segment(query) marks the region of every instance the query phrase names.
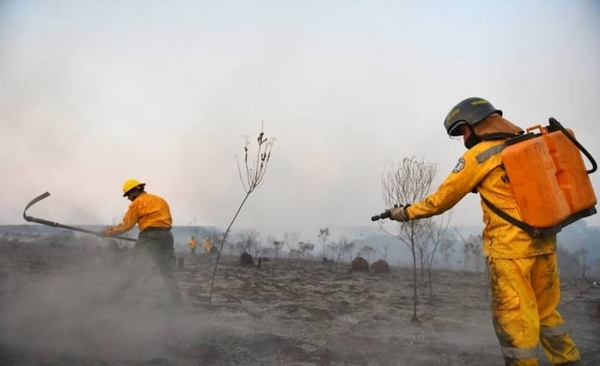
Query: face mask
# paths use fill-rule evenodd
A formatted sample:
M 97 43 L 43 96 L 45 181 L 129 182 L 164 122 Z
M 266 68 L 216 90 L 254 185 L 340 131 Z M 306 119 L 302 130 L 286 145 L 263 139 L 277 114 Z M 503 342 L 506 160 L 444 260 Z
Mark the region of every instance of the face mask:
M 465 140 L 464 144 L 467 149 L 469 149 L 473 147 L 482 141 L 482 139 L 472 132 L 470 136 Z

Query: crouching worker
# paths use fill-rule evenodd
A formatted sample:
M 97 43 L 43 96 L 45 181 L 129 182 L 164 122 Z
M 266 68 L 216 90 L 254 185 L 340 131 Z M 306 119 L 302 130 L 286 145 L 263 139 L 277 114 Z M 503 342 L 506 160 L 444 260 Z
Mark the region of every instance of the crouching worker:
M 483 248 L 488 261 L 492 294 L 492 310 L 493 324 L 507 366 L 538 366 L 538 347 L 540 343 L 547 357 L 553 365 L 577 365 L 580 357 L 578 350 L 566 329 L 563 319 L 556 310 L 561 296 L 556 254 L 556 235 L 532 237 L 525 231 L 505 220 L 491 210 L 484 199 L 521 221 L 519 209 L 499 153 L 501 144 L 507 139 L 522 133 L 522 129 L 503 118 L 502 111 L 495 108 L 487 101 L 481 98 L 468 98 L 455 106 L 446 117 L 444 126 L 449 136 L 462 136 L 467 150 L 459 159 L 455 168 L 436 191 L 420 202 L 388 210 L 391 219 L 403 222 L 439 215 L 450 209 L 469 193 L 476 191 L 482 198 L 483 219 L 485 226 L 483 233 Z
M 178 306 L 182 304 L 182 296 L 176 279 L 173 274 L 175 262 L 174 251 L 174 239 L 171 231 L 172 219 L 168 203 L 163 198 L 144 192 L 145 184 L 133 179 L 129 179 L 123 183 L 123 196 L 128 198 L 131 202 L 122 222 L 115 226 L 108 228 L 103 234 L 107 236 L 118 235 L 131 230 L 137 224 L 140 232 L 133 251 L 135 271 L 130 273 L 118 290 L 118 295 L 123 295 L 144 273 L 141 269 L 147 261 L 153 261 L 161 272 L 171 300 L 173 305 Z

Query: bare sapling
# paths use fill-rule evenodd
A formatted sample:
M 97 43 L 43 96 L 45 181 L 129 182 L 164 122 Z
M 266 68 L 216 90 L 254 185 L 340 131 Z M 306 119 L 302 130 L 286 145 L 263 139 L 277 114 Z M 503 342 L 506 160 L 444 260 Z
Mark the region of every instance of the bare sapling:
M 212 297 L 215 277 L 223 248 L 230 230 L 244 205 L 252 192 L 262 185 L 264 181 L 271 155 L 272 147 L 275 141 L 273 138 L 267 139 L 261 127 L 261 131 L 257 139 L 258 145 L 255 160 L 249 159 L 249 150 L 250 142 L 247 137 L 244 149 L 244 161 L 245 169 L 242 168 L 238 159 L 237 163 L 239 176 L 245 193 L 246 193 L 229 225 L 226 230 L 219 247 L 212 276 L 209 297 L 209 305 L 212 305 Z M 245 175 L 241 171 L 244 170 Z
M 394 166 L 382 179 L 382 197 L 386 206 L 391 207 L 397 204 L 405 205 L 420 201 L 428 194 L 436 172 L 436 166 L 424 159 L 419 160 L 414 157 L 403 159 L 401 163 Z M 420 322 L 417 315 L 418 293 L 417 268 L 417 253 L 418 253 L 421 266 L 421 272 L 423 273 L 424 258 L 423 253 L 431 235 L 430 224 L 431 218 L 399 223 L 396 227 L 396 234 L 387 231 L 379 221 L 379 226 L 383 232 L 406 244 L 411 250 L 413 262 L 413 322 Z

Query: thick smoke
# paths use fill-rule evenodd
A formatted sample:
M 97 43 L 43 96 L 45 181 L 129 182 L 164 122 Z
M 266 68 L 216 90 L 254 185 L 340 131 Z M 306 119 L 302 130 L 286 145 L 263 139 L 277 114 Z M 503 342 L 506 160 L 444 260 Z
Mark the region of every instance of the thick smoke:
M 170 306 L 161 275 L 151 263 L 143 268 L 144 276 L 122 295 L 116 296 L 114 291 L 133 268 L 128 253 L 83 245 L 79 242 L 67 246 L 60 244 L 43 245 L 21 243 L 19 247 L 3 246 L 3 250 L 13 251 L 13 255 L 5 256 L 1 297 L 2 312 L 0 316 L 0 344 L 14 351 L 33 357 L 64 355 L 107 361 L 134 359 L 143 360 L 168 357 L 168 353 L 192 341 L 199 342 L 216 324 L 207 317 Z

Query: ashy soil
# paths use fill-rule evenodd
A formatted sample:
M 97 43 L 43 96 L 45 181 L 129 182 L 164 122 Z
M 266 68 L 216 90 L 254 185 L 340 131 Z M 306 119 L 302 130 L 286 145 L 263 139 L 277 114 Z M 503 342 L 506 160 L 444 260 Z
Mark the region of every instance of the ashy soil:
M 431 297 L 425 281 L 418 289 L 417 322 L 413 320 L 413 300 L 412 269 L 392 267 L 390 274 L 348 273 L 349 264 L 272 260 L 263 262 L 261 268 L 239 266 L 234 258 L 224 258 L 219 266 L 213 290 L 212 305 L 208 303 L 214 263 L 201 254 L 193 258 L 185 254 L 184 267 L 176 273 L 186 302 L 184 308 L 170 307 L 161 277 L 153 267 L 125 296 L 114 298 L 111 291 L 127 273 L 129 254 L 100 248 L 90 249 L 20 243 L 6 244 L 0 246 L 0 364 L 25 366 L 100 365 L 346 365 L 482 366 L 503 364 L 498 343 L 492 328 L 486 274 L 435 271 Z M 583 280 L 565 279 L 562 284 L 563 300 L 560 309 L 581 352 L 583 365 L 600 365 L 600 288 Z M 550 365 L 541 355 L 540 365 Z

